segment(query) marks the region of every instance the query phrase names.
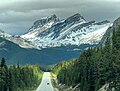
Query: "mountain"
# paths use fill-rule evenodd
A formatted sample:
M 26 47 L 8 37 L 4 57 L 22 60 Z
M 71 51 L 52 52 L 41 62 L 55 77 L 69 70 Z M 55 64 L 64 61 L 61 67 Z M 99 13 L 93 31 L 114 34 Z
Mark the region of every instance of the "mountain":
M 53 64 L 58 62 L 62 60 L 67 60 L 73 58 L 79 57 L 80 53 L 87 49 L 88 47 L 92 47 L 96 46 L 100 43 L 101 39 L 105 40 L 104 36 L 106 36 L 106 32 L 109 30 L 107 30 L 110 25 L 110 22 L 106 20 L 101 22 L 99 22 L 91 21 L 87 22 L 84 17 L 79 14 L 75 14 L 75 15 L 69 17 L 65 19 L 59 19 L 56 15 L 48 16 L 50 17 L 45 17 L 41 19 L 36 21 L 26 34 L 19 36 L 17 35 L 13 36 L 4 32 L 1 29 L 0 34 L 0 58 L 4 57 L 9 61 L 6 63 L 11 64 L 16 64 L 18 63 L 22 65 L 25 64 L 36 64 L 34 63 L 43 64 Z
M 13 36 L 2 31 L 0 31 L 0 37 L 4 38 L 10 41 L 19 45 L 20 47 L 25 48 L 32 48 L 39 49 L 39 50 L 43 48 L 56 47 L 65 46 L 74 45 L 79 46 L 82 44 L 91 44 L 89 45 L 99 44 L 99 43 L 105 34 L 111 23 L 108 21 L 107 20 L 100 22 L 91 21 L 87 22 L 84 17 L 77 13 L 72 16 L 69 17 L 65 19 L 59 19 L 56 15 L 52 15 L 48 17 L 41 18 L 40 20 L 35 21 L 33 25 L 28 31 L 26 34 L 19 36 L 17 35 Z
M 0 37 L 1 37 L 14 43 L 18 45 L 23 48 L 37 48 L 36 46 L 31 43 L 31 42 L 24 39 L 17 35 L 13 36 L 4 32 L 5 31 L 0 30 Z M 39 49 L 40 48 L 38 48 L 38 49 Z
M 36 21 L 26 34 L 22 35 L 21 37 L 31 42 L 40 48 L 55 47 L 62 46 L 62 45 L 66 46 L 71 45 L 78 45 L 78 46 L 82 44 L 98 44 L 102 38 L 103 36 L 106 32 L 110 25 L 110 22 L 106 20 L 101 22 L 95 23 L 97 22 L 93 21 L 87 22 L 81 15 L 77 13 L 78 14 L 76 14 L 65 19 L 60 19 L 55 15 L 50 16 L 52 17 L 47 17 L 43 18 L 40 20 Z

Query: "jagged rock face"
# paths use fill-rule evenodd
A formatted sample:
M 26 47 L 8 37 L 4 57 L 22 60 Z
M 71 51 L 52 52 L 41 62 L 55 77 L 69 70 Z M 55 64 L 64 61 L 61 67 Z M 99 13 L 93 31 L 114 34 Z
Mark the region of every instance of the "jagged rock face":
M 119 18 L 115 20 L 113 24 L 113 28 L 116 29 L 120 26 L 120 16 Z
M 77 13 L 77 14 L 74 15 L 66 19 L 65 22 L 66 23 L 68 24 L 78 22 L 81 20 L 85 20 L 81 15 Z
M 95 44 L 99 43 L 103 35 L 104 35 L 108 28 L 110 24 L 110 22 L 106 20 L 101 22 L 95 23 L 97 22 L 93 21 L 87 22 L 81 15 L 77 13 L 78 14 L 76 14 L 65 19 L 61 20 L 55 15 L 53 15 L 50 17 L 42 18 L 42 19 L 35 22 L 32 27 L 32 31 L 29 32 L 24 35 L 20 36 L 23 38 L 27 40 L 32 42 L 34 44 L 41 48 L 52 47 L 60 46 L 63 45 L 67 46 L 68 45 L 78 45 L 78 46 L 82 44 Z
M 63 32 L 74 25 L 75 24 L 81 23 L 85 23 L 85 19 L 79 14 L 76 14 L 64 20 L 61 20 L 56 23 L 53 24 L 53 26 L 50 26 L 52 27 L 43 32 L 38 35 L 37 37 L 43 37 L 49 35 L 47 36 L 51 35 L 49 36 L 53 39 L 51 40 L 58 38 L 62 32 Z M 69 30 L 69 32 L 70 32 L 70 31 Z M 65 40 L 65 37 L 64 38 Z
M 34 29 L 39 28 L 50 22 L 57 22 L 59 20 L 56 15 L 53 15 L 49 17 L 45 17 L 39 20 L 35 21 L 33 25 L 29 30 L 29 31 L 33 31 Z

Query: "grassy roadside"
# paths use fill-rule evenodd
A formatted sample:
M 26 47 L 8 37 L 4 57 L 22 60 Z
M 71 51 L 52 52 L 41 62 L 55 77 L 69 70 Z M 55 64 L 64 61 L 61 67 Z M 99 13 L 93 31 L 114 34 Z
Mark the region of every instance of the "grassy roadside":
M 16 91 L 36 91 L 37 88 L 41 82 L 41 81 L 41 80 L 37 82 L 39 83 L 34 84 L 34 86 L 30 88 L 19 89 Z
M 65 89 L 68 88 L 62 85 L 59 85 L 57 82 L 57 76 L 53 73 L 51 73 L 51 76 L 53 87 L 58 89 L 58 91 L 69 91 Z M 73 90 L 68 90 L 71 91 Z
M 21 90 L 18 89 L 17 91 L 36 91 L 37 87 L 40 85 L 41 81 L 42 80 L 38 81 L 36 84 L 35 83 L 33 87 L 29 88 L 19 89 Z
M 33 87 L 29 88 L 28 88 L 25 90 L 23 91 L 36 91 L 37 88 L 40 84 L 43 76 L 43 72 L 41 71 L 36 70 L 37 68 L 34 70 L 34 74 L 38 77 L 38 82 L 36 84 L 35 83 Z
M 54 91 L 60 91 L 57 85 L 57 80 L 55 79 L 57 79 L 56 75 L 51 72 L 51 81 L 54 88 Z
M 38 82 L 31 87 L 29 88 L 19 89 L 21 90 L 18 89 L 17 91 L 36 91 L 37 87 L 40 85 L 43 75 L 43 71 L 41 75 L 41 72 L 36 72 L 35 70 L 34 74 L 38 77 Z
M 73 88 L 71 87 L 73 86 L 69 87 L 65 85 L 62 85 L 57 83 L 57 76 L 53 73 L 51 73 L 51 78 L 52 84 L 55 89 L 54 91 L 76 91 L 80 91 L 79 88 Z M 58 90 L 56 90 L 56 89 L 57 89 Z
M 34 85 L 34 86 L 30 88 L 25 88 L 27 89 L 21 91 L 25 91 L 36 91 L 36 90 L 39 85 L 41 81 L 38 81 L 40 82 Z

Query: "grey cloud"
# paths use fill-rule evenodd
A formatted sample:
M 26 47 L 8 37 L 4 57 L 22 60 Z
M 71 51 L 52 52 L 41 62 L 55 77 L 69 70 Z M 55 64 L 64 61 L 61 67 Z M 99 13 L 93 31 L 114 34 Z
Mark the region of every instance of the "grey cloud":
M 0 14 L 0 22 L 3 23 L 7 23 L 10 22 L 8 23 L 13 22 L 17 22 L 30 21 L 37 19 L 41 18 L 39 17 L 43 17 L 47 14 L 45 13 L 50 14 L 50 12 L 53 12 L 58 10 L 56 9 L 45 9 L 43 10 L 34 10 L 27 12 L 20 12 L 16 11 L 18 12 L 14 11 L 9 11 L 1 13 Z
M 24 12 L 34 10 L 47 9 L 54 8 L 58 8 L 67 7 L 65 8 L 78 4 L 78 2 L 71 3 L 70 1 L 69 4 L 67 0 L 30 0 L 32 1 L 28 0 L 30 1 L 25 1 L 13 2 L 9 4 L 5 5 L 1 5 L 0 7 L 0 11 L 4 11 L 2 12 L 7 11 L 9 11 L 10 10 Z
M 15 33 L 21 34 L 27 31 L 35 20 L 37 20 L 45 16 L 49 16 L 53 14 L 56 14 L 58 17 L 63 18 L 67 17 L 76 13 L 79 13 L 85 17 L 88 21 L 93 20 L 101 21 L 102 20 L 110 20 L 112 21 L 119 16 L 120 16 L 120 10 L 119 12 L 120 6 L 120 1 L 118 0 L 2 0 L 4 1 L 0 1 L 0 28 L 1 28 L 7 32 L 10 33 L 17 34 Z

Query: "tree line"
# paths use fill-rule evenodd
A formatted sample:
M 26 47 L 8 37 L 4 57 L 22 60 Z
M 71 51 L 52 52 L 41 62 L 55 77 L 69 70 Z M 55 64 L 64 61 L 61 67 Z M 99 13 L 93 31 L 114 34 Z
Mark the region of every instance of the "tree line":
M 42 77 L 42 72 L 39 66 L 37 65 L 33 65 L 19 66 L 20 65 L 14 66 L 16 65 L 10 66 L 8 67 L 6 64 L 6 62 L 4 58 L 2 58 L 0 64 L 0 91 L 26 91 L 26 89 L 29 90 L 27 89 L 32 89 L 37 86 L 38 86 L 38 82 L 39 84 Z
M 73 87 L 77 85 L 78 84 L 80 84 L 80 91 L 98 91 L 103 85 L 108 84 L 109 84 L 108 89 L 108 91 L 113 91 L 114 88 L 114 91 L 120 91 L 120 28 L 116 30 L 113 30 L 112 36 L 112 38 L 110 33 L 106 40 L 105 45 L 101 45 L 100 47 L 90 48 L 82 53 L 79 58 L 75 59 L 72 61 L 57 63 L 59 64 L 55 65 L 53 72 L 57 75 L 58 83 L 64 84 L 68 86 L 73 86 Z

